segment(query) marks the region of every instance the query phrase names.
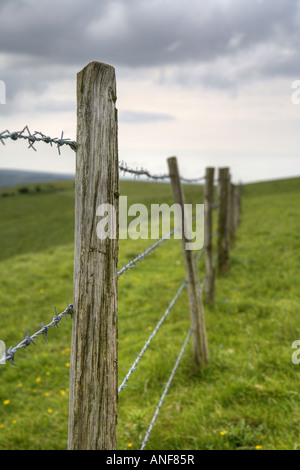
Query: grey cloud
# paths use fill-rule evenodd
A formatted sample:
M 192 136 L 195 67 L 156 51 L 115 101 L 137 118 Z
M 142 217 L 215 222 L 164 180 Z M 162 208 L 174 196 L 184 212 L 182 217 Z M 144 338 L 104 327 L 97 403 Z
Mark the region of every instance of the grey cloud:
M 247 80 L 270 76 L 295 75 L 300 73 L 300 41 L 299 36 L 300 0 L 191 0 L 184 2 L 177 0 L 89 0 L 84 2 L 77 0 L 52 1 L 17 0 L 13 1 L 1 1 L 0 8 L 0 55 L 10 58 L 8 67 L 0 63 L 0 78 L 10 83 L 9 92 L 14 96 L 22 89 L 44 90 L 50 80 L 65 77 L 73 80 L 77 71 L 92 60 L 104 61 L 120 68 L 138 69 L 159 68 L 161 81 L 174 80 L 185 85 L 203 84 L 208 86 L 222 88 L 233 88 Z
M 45 0 L 41 2 L 20 0 L 15 2 L 4 2 L 0 8 L 0 50 L 14 54 L 30 54 L 37 57 L 42 61 L 64 63 L 84 63 L 93 59 L 113 62 L 119 65 L 140 66 L 149 66 L 175 64 L 190 61 L 210 62 L 221 56 L 235 54 L 234 38 L 241 37 L 236 47 L 243 50 L 269 40 L 284 40 L 292 46 L 299 45 L 298 29 L 299 11 L 299 0 L 293 0 L 233 0 L 189 1 L 188 5 L 180 0 L 137 0 L 101 1 L 87 0 L 83 2 L 67 0 L 63 2 Z

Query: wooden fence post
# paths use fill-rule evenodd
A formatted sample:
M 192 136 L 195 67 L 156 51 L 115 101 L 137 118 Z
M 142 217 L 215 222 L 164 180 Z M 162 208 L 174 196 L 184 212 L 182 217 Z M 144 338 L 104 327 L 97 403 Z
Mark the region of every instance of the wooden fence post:
M 238 227 L 239 223 L 239 187 L 236 185 L 234 185 L 233 198 L 234 216 L 234 222 L 233 220 L 234 226 L 234 231 L 236 231 Z
M 229 203 L 228 207 L 229 213 L 229 242 L 231 247 L 234 246 L 235 242 L 235 199 L 234 195 L 235 187 L 229 180 Z
M 243 186 L 241 181 L 237 187 L 238 190 L 237 195 L 238 214 L 237 219 L 237 224 L 239 227 L 241 217 L 242 209 L 242 200 Z
M 117 395 L 118 391 L 117 374 L 117 272 L 118 250 L 118 209 L 119 183 L 117 129 L 116 90 L 115 71 L 113 67 L 97 62 L 90 62 L 77 76 L 77 141 L 75 195 L 75 240 L 74 263 L 74 305 L 70 376 L 69 430 L 68 445 L 69 450 L 115 450 L 116 445 Z M 111 236 L 99 238 L 96 213 L 101 204 L 110 204 L 113 209 L 110 223 L 114 224 L 115 239 Z
M 214 300 L 214 266 L 212 250 L 212 216 L 214 196 L 214 168 L 206 168 L 205 184 L 204 189 L 204 240 L 205 254 L 206 276 L 206 301 L 211 304 Z
M 170 157 L 168 160 L 169 171 L 174 200 L 181 207 L 182 246 L 185 268 L 188 294 L 191 319 L 191 323 L 193 340 L 194 357 L 196 362 L 202 367 L 207 365 L 209 361 L 208 347 L 207 340 L 203 306 L 197 267 L 194 251 L 186 249 L 186 244 L 190 241 L 186 237 L 186 233 L 185 229 L 186 225 L 186 215 L 184 209 L 184 196 L 179 175 L 176 157 Z
M 229 247 L 229 200 L 230 202 L 229 193 L 229 168 L 219 168 L 218 179 L 218 248 L 218 273 L 222 275 L 229 273 L 230 268 Z

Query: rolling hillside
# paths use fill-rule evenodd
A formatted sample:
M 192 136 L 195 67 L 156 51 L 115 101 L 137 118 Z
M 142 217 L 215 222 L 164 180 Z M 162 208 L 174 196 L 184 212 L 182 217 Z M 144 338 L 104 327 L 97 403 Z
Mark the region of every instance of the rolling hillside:
M 300 288 L 300 178 L 251 184 L 244 186 L 242 219 L 231 255 L 231 271 L 229 276 L 217 279 L 215 305 L 209 306 L 204 303 L 210 356 L 210 367 L 199 372 L 193 363 L 191 343 L 187 348 L 148 442 L 147 449 L 193 449 L 299 449 L 300 404 L 299 378 L 300 366 L 292 363 L 292 341 L 300 339 L 299 312 Z M 8 347 L 21 341 L 28 330 L 32 333 L 51 320 L 55 306 L 60 313 L 72 299 L 74 211 L 74 181 L 50 183 L 27 185 L 29 191 L 23 194 L 14 188 L 0 190 L 0 338 Z M 16 352 L 17 368 L 8 363 L 0 366 L 0 449 L 67 449 L 69 368 L 72 319 L 48 331 L 48 344 L 41 336 L 27 348 Z M 182 282 L 184 271 L 180 240 L 171 240 L 161 246 L 125 278 L 119 280 L 119 380 L 122 380 Z M 119 398 L 118 439 L 119 449 L 138 449 L 140 445 L 189 327 L 188 297 L 184 291 Z M 129 204 L 136 202 L 153 203 L 172 202 L 171 187 L 166 184 L 121 181 L 121 193 L 128 196 Z M 152 243 L 148 240 L 121 240 L 119 262 L 128 262 Z M 186 186 L 186 202 L 203 202 L 201 187 Z M 198 265 L 200 278 L 204 276 L 203 258 Z
M 57 181 L 74 180 L 74 175 L 53 173 L 27 171 L 8 169 L 0 169 L 0 188 L 9 187 L 17 185 L 24 185 L 33 183 L 37 183 L 37 184 L 45 182 Z

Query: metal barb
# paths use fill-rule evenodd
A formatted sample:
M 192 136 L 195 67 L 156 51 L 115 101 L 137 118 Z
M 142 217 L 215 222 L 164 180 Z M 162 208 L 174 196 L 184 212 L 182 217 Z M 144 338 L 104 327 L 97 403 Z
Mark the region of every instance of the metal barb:
M 44 326 L 43 324 L 43 320 L 41 323 L 42 328 L 41 331 L 47 344 L 48 344 L 47 336 L 48 330 L 48 326 Z
M 16 366 L 16 363 L 14 361 L 14 354 L 15 354 L 12 349 L 12 346 L 10 346 L 10 347 L 6 352 L 6 357 L 5 359 L 9 361 L 12 365 Z
M 27 335 L 25 331 L 24 340 L 25 341 L 23 341 L 25 345 L 25 347 L 29 346 L 32 342 L 35 346 L 36 345 L 30 335 L 30 332 L 28 328 L 28 333 Z
M 58 324 L 61 320 L 61 318 L 57 313 L 56 307 L 54 307 L 55 313 L 55 315 L 53 317 L 53 321 L 56 325 L 57 329 L 58 328 Z

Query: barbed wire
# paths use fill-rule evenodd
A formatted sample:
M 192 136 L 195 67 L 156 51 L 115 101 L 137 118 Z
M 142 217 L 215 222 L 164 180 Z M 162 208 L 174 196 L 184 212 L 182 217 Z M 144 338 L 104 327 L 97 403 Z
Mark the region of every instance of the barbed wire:
M 128 173 L 133 174 L 137 176 L 146 176 L 151 179 L 158 180 L 170 179 L 170 175 L 168 174 L 156 175 L 152 174 L 147 170 L 142 168 L 140 169 L 133 169 L 128 167 L 126 163 L 122 162 L 119 166 L 119 169 L 125 173 L 127 172 Z M 207 177 L 203 176 L 202 176 L 198 178 L 190 178 L 180 177 L 181 181 L 189 183 L 197 182 L 205 179 Z
M 148 170 L 142 168 L 140 169 L 134 169 L 127 166 L 127 164 L 122 161 L 119 165 L 119 169 L 125 173 L 133 174 L 136 176 L 147 176 L 147 177 L 152 179 L 157 180 L 169 179 L 169 174 L 155 175 L 151 174 Z
M 7 129 L 0 134 L 0 140 L 4 146 L 5 144 L 4 140 L 9 139 L 9 138 L 15 141 L 19 139 L 28 140 L 29 144 L 28 148 L 32 148 L 35 151 L 37 151 L 33 144 L 42 141 L 51 145 L 51 147 L 54 143 L 57 147 L 59 155 L 60 153 L 60 148 L 64 145 L 68 146 L 74 151 L 76 151 L 76 142 L 72 141 L 68 138 L 64 138 L 64 132 L 62 131 L 60 138 L 52 138 L 43 134 L 42 132 L 38 131 L 31 133 L 27 125 L 20 131 L 11 132 Z
M 182 347 L 176 361 L 169 378 L 167 383 L 164 389 L 152 419 L 141 446 L 140 450 L 144 450 L 145 447 L 151 433 L 159 412 L 174 377 L 175 373 L 182 358 L 185 349 L 193 330 L 192 331 L 192 327 L 188 332 Z
M 10 347 L 5 353 L 4 361 L 8 360 L 10 362 L 14 365 L 14 355 L 17 350 L 27 347 L 32 343 L 35 344 L 33 339 L 42 334 L 48 344 L 47 337 L 47 333 L 49 328 L 55 325 L 58 327 L 58 323 L 61 321 L 62 317 L 73 313 L 73 304 L 69 305 L 62 313 L 58 314 L 55 307 L 55 315 L 51 323 L 44 326 L 42 321 L 42 328 L 32 336 L 30 336 L 30 332 L 25 332 L 24 340 L 15 347 Z M 135 369 L 138 363 L 141 358 L 166 317 L 178 298 L 186 284 L 186 280 L 180 287 L 177 293 L 169 305 L 163 316 L 158 323 L 154 331 L 146 343 L 138 357 L 129 371 L 120 387 L 119 392 L 123 389 L 131 374 Z M 160 245 L 172 236 L 180 228 L 176 228 L 160 239 L 147 249 L 121 268 L 117 273 L 119 277 L 129 270 L 136 266 L 137 262 L 143 259 Z M 203 246 L 196 258 L 197 263 L 204 251 L 204 247 Z M 203 291 L 204 285 L 206 281 L 206 275 L 201 283 L 201 294 Z M 217 230 L 213 234 L 214 237 Z
M 125 274 L 124 273 L 124 272 L 128 273 L 128 270 L 133 268 L 136 267 L 136 263 L 142 260 L 150 253 L 167 240 L 170 239 L 173 234 L 177 233 L 180 229 L 180 227 L 176 227 L 171 231 L 160 239 L 147 249 L 143 252 L 138 255 L 134 259 L 130 261 L 121 268 L 118 272 L 118 277 Z M 189 222 L 195 220 L 201 216 L 203 212 L 203 210 L 202 209 L 201 213 L 195 216 L 189 220 Z M 200 257 L 202 253 L 201 251 L 200 255 Z M 204 247 L 201 249 L 204 250 Z
M 126 375 L 118 390 L 118 394 L 119 393 L 125 388 L 131 374 L 135 371 L 138 364 L 145 352 L 148 348 L 153 338 L 154 338 L 166 317 L 168 316 L 172 308 L 178 299 L 181 293 L 186 285 L 186 281 L 185 280 L 178 290 L 176 294 L 170 303 L 168 307 L 163 315 L 157 324 L 153 332 L 150 336 L 139 354 Z
M 147 255 L 153 251 L 164 242 L 170 238 L 173 234 L 179 230 L 180 229 L 176 228 L 160 239 L 147 249 L 143 252 L 141 253 L 132 260 L 130 261 L 125 265 L 118 271 L 118 277 L 123 276 L 125 271 L 127 273 L 129 269 L 134 269 L 132 268 L 136 267 L 136 263 L 146 258 Z
M 41 323 L 42 328 L 31 336 L 29 330 L 25 333 L 24 340 L 20 342 L 17 346 L 13 347 L 12 346 L 6 351 L 4 361 L 8 360 L 12 365 L 16 366 L 14 360 L 14 356 L 17 350 L 24 348 L 30 345 L 31 343 L 35 345 L 34 339 L 40 335 L 43 335 L 46 342 L 48 345 L 47 334 L 49 328 L 55 326 L 58 328 L 58 324 L 62 319 L 63 315 L 67 321 L 67 314 L 72 316 L 73 312 L 73 304 L 67 304 L 68 306 L 64 311 L 58 314 L 56 308 L 54 308 L 55 314 L 52 321 L 47 325 L 43 325 L 43 320 Z
M 184 182 L 190 183 L 194 183 L 195 181 L 195 183 L 206 179 L 206 177 L 204 174 L 203 176 L 196 178 L 189 178 L 181 177 L 180 175 L 180 180 Z
M 62 131 L 60 138 L 52 138 L 46 135 L 39 131 L 35 131 L 32 133 L 27 125 L 20 131 L 11 132 L 7 129 L 0 133 L 0 140 L 4 146 L 6 139 L 11 139 L 15 141 L 19 139 L 27 140 L 29 144 L 28 148 L 32 148 L 34 151 L 38 151 L 34 146 L 35 143 L 42 141 L 46 143 L 51 145 L 51 147 L 54 143 L 57 147 L 60 156 L 60 148 L 65 145 L 69 147 L 76 152 L 77 145 L 76 141 L 73 141 L 68 138 L 64 138 L 64 132 Z M 142 168 L 140 169 L 136 169 L 130 168 L 126 163 L 122 162 L 119 165 L 119 170 L 122 172 L 137 176 L 145 176 L 156 181 L 159 180 L 169 179 L 170 178 L 169 174 L 156 175 L 151 173 L 147 170 Z M 191 183 L 203 180 L 206 176 L 202 176 L 198 178 L 188 178 L 180 177 L 183 182 Z
M 197 256 L 196 257 L 196 261 L 197 263 L 200 259 L 204 251 L 204 245 L 200 250 Z
M 141 351 L 137 356 L 137 358 L 132 365 L 125 377 L 119 388 L 118 392 L 122 391 L 127 385 L 128 380 L 132 373 L 136 370 L 137 366 L 143 355 L 148 348 L 153 338 L 154 338 L 166 317 L 168 316 L 172 308 L 178 299 L 181 293 L 186 285 L 186 279 L 179 288 L 177 292 L 173 298 L 165 312 L 157 324 L 153 332 L 148 339 L 145 344 Z M 199 261 L 204 251 L 204 247 L 202 247 L 198 254 L 196 258 L 196 264 Z M 200 293 L 203 293 L 204 286 L 206 282 L 206 275 L 202 281 L 200 287 Z

